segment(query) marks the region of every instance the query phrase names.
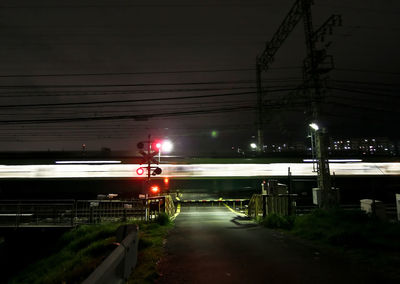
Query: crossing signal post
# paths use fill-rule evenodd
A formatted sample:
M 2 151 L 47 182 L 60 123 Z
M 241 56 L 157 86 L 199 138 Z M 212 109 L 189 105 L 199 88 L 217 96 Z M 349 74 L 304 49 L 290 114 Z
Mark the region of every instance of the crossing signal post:
M 152 166 L 152 164 L 157 164 L 158 166 L 159 162 L 155 157 L 159 152 L 159 148 L 161 147 L 161 143 L 160 143 L 156 141 L 152 141 L 150 135 L 148 135 L 148 140 L 144 141 L 140 141 L 137 145 L 139 152 L 142 156 L 140 165 L 145 164 L 147 164 L 147 166 L 138 168 L 136 171 L 137 174 L 140 175 L 144 174 L 144 170 L 147 170 L 147 180 L 149 181 L 152 175 L 154 176 L 162 173 L 162 169 L 160 167 L 156 166 Z M 145 151 L 145 145 L 147 145 L 147 149 Z
M 142 176 L 147 170 L 147 178 L 144 182 L 143 186 L 146 193 L 150 193 L 152 195 L 158 195 L 160 192 L 160 187 L 156 185 L 150 186 L 150 180 L 151 176 L 155 176 L 162 173 L 162 168 L 158 167 L 159 163 L 159 160 L 155 158 L 159 153 L 159 150 L 161 146 L 161 142 L 151 140 L 151 136 L 148 134 L 148 139 L 144 141 L 137 142 L 137 147 L 142 157 L 141 158 L 140 167 L 136 171 L 137 175 Z M 152 164 L 156 164 L 156 166 L 152 166 Z

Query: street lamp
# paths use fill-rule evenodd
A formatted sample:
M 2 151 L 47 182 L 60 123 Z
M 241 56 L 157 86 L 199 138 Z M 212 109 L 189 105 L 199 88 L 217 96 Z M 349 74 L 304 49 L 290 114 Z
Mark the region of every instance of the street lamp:
M 162 142 L 161 149 L 166 153 L 170 153 L 172 151 L 173 147 L 173 143 L 169 140 L 165 140 Z
M 161 150 L 166 153 L 170 153 L 172 151 L 173 147 L 173 143 L 169 140 L 164 140 L 161 142 L 157 143 L 157 147 L 159 151 L 158 153 L 159 161 L 160 163 L 161 155 Z
M 315 172 L 317 171 L 316 164 L 316 131 L 320 130 L 319 129 L 319 126 L 315 123 L 310 123 L 309 125 L 312 130 L 315 130 L 310 132 L 311 144 L 311 152 L 313 163 L 313 172 Z
M 256 143 L 251 143 L 250 145 L 251 149 L 255 150 L 257 147 Z
M 315 123 L 310 123 L 309 126 L 316 131 L 320 130 L 319 129 L 319 126 Z

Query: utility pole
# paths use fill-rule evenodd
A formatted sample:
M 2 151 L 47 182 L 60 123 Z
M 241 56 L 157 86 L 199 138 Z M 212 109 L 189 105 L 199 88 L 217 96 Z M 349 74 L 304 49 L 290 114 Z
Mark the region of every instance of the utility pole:
M 334 207 L 336 203 L 335 193 L 335 189 L 332 189 L 331 179 L 329 165 L 327 149 L 328 141 L 328 136 L 325 129 L 320 130 L 316 131 L 316 144 L 317 168 L 318 178 L 317 183 L 321 193 L 321 204 L 319 204 L 320 207 L 326 209 Z
M 303 1 L 304 25 L 304 29 L 307 52 L 307 57 L 304 62 L 303 73 L 304 71 L 304 81 L 310 84 L 308 90 L 312 93 L 310 94 L 311 108 L 311 122 L 315 123 L 319 121 L 320 113 L 320 104 L 322 97 L 323 84 L 320 75 L 328 72 L 334 68 L 332 56 L 327 55 L 325 48 L 317 49 L 316 46 L 317 41 L 323 39 L 328 29 L 331 30 L 334 25 L 340 24 L 341 20 L 340 16 L 336 15 L 332 15 L 316 32 L 313 29 L 311 7 L 310 1 Z M 337 203 L 336 189 L 332 189 L 331 179 L 329 165 L 328 149 L 329 141 L 328 134 L 325 128 L 315 130 L 315 140 L 317 164 L 318 186 L 321 192 L 321 202 L 320 207 L 327 209 L 334 207 Z

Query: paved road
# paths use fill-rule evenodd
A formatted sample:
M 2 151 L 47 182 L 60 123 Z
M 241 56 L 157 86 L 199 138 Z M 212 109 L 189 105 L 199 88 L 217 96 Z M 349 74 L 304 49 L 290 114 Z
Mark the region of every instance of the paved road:
M 176 226 L 169 235 L 166 245 L 166 256 L 159 264 L 158 270 L 162 276 L 157 283 L 301 283 L 383 283 L 377 275 L 367 272 L 368 268 L 363 268 L 356 264 L 352 264 L 338 256 L 329 255 L 312 247 L 311 245 L 268 229 L 256 225 L 243 217 L 239 217 L 224 207 L 182 207 L 182 211 L 176 220 Z

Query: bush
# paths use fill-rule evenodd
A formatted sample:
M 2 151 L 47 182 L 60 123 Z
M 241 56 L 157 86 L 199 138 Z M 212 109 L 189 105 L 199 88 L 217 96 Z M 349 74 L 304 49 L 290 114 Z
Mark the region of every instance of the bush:
M 168 215 L 166 213 L 162 212 L 158 215 L 158 218 L 156 220 L 157 223 L 162 226 L 166 225 L 170 223 L 170 219 Z
M 273 213 L 274 214 L 270 214 L 264 218 L 261 222 L 265 227 L 276 229 L 275 228 L 290 230 L 293 226 L 293 225 L 295 218 L 294 216 L 284 216 Z
M 360 210 L 344 210 L 340 209 L 326 210 L 317 209 L 306 215 L 298 216 L 295 221 L 292 232 L 295 234 L 308 239 L 346 248 L 362 248 L 375 249 L 398 250 L 400 247 L 398 240 L 400 237 L 400 228 L 399 224 L 392 224 L 378 220 L 369 216 Z

